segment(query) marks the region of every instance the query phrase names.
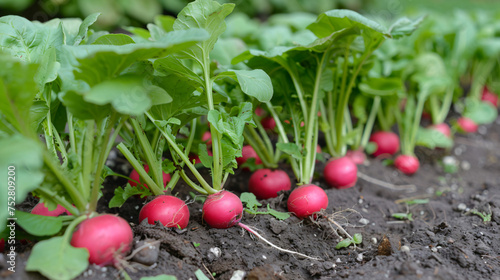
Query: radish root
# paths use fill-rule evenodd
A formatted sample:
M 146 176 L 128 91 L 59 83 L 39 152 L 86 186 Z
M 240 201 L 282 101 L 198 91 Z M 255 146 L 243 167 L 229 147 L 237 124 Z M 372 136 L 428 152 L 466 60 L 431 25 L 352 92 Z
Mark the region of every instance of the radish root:
M 321 258 L 311 257 L 304 254 L 298 252 L 285 249 L 282 248 L 275 245 L 253 230 L 248 226 L 244 224 L 240 223 L 237 224 L 237 225 L 246 230 L 252 234 L 259 238 L 272 247 L 278 250 L 283 252 L 297 255 L 308 259 L 315 260 L 321 260 Z
M 412 192 L 416 191 L 416 186 L 412 184 L 406 185 L 396 185 L 374 178 L 369 176 L 363 173 L 358 171 L 358 177 L 373 184 L 393 190 L 399 191 L 403 190 L 408 192 Z

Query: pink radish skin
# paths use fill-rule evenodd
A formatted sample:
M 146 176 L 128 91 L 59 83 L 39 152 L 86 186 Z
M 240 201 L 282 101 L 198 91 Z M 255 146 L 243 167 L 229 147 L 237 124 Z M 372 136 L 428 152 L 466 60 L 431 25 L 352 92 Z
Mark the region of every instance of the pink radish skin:
M 274 129 L 276 126 L 276 122 L 273 117 L 266 117 L 261 120 L 261 123 L 264 129 L 269 130 L 274 130 Z
M 357 167 L 355 163 L 351 159 L 346 156 L 340 158 L 334 159 L 328 162 L 324 169 L 323 174 L 326 182 L 332 187 L 339 189 L 344 189 L 349 188 L 354 186 L 357 180 Z
M 78 248 L 86 248 L 89 252 L 89 263 L 96 264 L 101 266 L 110 265 L 115 265 L 119 259 L 123 257 L 131 248 L 133 239 L 133 235 L 131 227 L 122 217 L 106 214 L 85 220 L 79 225 L 73 234 L 71 241 L 71 245 Z
M 255 164 L 262 164 L 262 162 L 253 148 L 249 145 L 245 145 L 242 149 L 242 156 L 236 158 L 238 165 L 242 165 L 244 163 L 250 158 L 255 158 Z
M 202 216 L 205 221 L 210 227 L 220 229 L 225 229 L 233 226 L 238 223 L 241 219 L 243 214 L 243 206 L 241 201 L 238 196 L 230 192 L 224 190 L 208 196 L 202 208 Z
M 252 174 L 249 181 L 249 191 L 253 193 L 258 199 L 266 199 L 276 197 L 279 191 L 287 190 L 291 190 L 291 182 L 289 177 L 286 172 L 281 170 L 259 169 Z
M 208 131 L 206 131 L 202 136 L 202 140 L 204 143 L 205 141 L 207 145 L 211 145 L 212 143 L 211 133 Z
M 346 157 L 347 157 L 357 165 L 362 164 L 366 161 L 366 154 L 361 150 L 350 150 L 346 152 Z
M 440 132 L 446 136 L 446 137 L 450 138 L 451 136 L 451 130 L 449 126 L 445 123 L 442 123 L 438 124 L 432 125 L 428 128 L 436 130 Z
M 417 172 L 420 166 L 419 161 L 415 156 L 405 155 L 399 155 L 395 160 L 394 165 L 395 163 L 395 167 L 403 173 L 407 175 L 411 175 Z
M 137 182 L 141 182 L 140 179 L 140 177 L 137 171 L 134 169 L 131 173 L 129 177 L 133 180 L 131 180 L 128 181 L 130 185 L 134 187 L 137 186 Z M 163 186 L 166 186 L 171 179 L 171 175 L 164 172 L 162 172 L 163 178 Z M 144 165 L 144 168 L 146 172 L 149 172 L 149 167 L 148 165 Z M 145 187 L 148 188 L 148 186 L 144 184 Z
M 470 119 L 466 117 L 460 117 L 457 121 L 459 128 L 462 132 L 469 133 L 474 133 L 477 131 L 478 127 L 478 126 L 475 122 Z
M 166 227 L 178 227 L 184 229 L 188 224 L 190 216 L 190 213 L 188 208 L 184 201 L 176 197 L 168 195 L 160 195 L 154 199 L 143 206 L 139 214 L 139 222 L 141 222 L 147 218 L 149 224 L 155 224 L 155 221 L 159 221 L 163 225 Z
M 489 88 L 485 87 L 484 86 L 481 98 L 482 101 L 491 103 L 494 107 L 498 107 L 499 99 L 499 97 L 488 89 Z
M 372 155 L 376 157 L 383 155 L 393 155 L 398 152 L 400 147 L 400 143 L 398 135 L 392 132 L 388 131 L 379 131 L 372 134 L 369 141 L 377 144 L 377 149 Z
M 307 184 L 299 187 L 293 190 L 288 199 L 287 204 L 288 211 L 294 214 L 299 218 L 302 219 L 322 210 L 327 208 L 328 204 L 328 197 L 323 189 L 315 185 L 311 184 Z
M 45 204 L 40 202 L 31 210 L 31 214 L 33 214 L 45 216 L 50 216 L 55 217 L 59 216 L 63 214 L 70 215 L 72 215 L 67 209 L 60 205 L 57 205 L 56 209 L 49 211 L 49 209 L 44 205 Z
M 265 110 L 260 107 L 257 107 L 254 112 L 255 112 L 256 115 L 259 116 L 259 117 L 264 115 L 265 114 Z

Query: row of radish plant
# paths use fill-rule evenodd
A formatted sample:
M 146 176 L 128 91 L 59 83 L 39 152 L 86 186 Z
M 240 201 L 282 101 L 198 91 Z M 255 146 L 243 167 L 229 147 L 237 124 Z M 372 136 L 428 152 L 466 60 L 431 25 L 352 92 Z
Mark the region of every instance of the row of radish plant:
M 124 186 L 117 186 L 109 207 L 120 207 L 132 196 L 156 196 L 140 210 L 138 223 L 145 219 L 151 224 L 158 221 L 166 227 L 186 228 L 189 221 L 189 211 L 184 201 L 174 196 L 180 178 L 198 194 L 207 196 L 203 206 L 203 219 L 210 227 L 224 229 L 237 225 L 257 235 L 255 231 L 240 222 L 244 209 L 241 198 L 228 191 L 227 179 L 239 168 L 252 169 L 249 190 L 259 199 L 271 198 L 293 187 L 286 171 L 277 169 L 283 162 L 290 166 L 298 186 L 291 192 L 287 203 L 288 211 L 299 217 L 327 218 L 328 198 L 323 188 L 313 185 L 312 180 L 317 160 L 331 157 L 322 173 L 329 186 L 340 189 L 356 186 L 358 165 L 367 160 L 365 154 L 393 159 L 395 167 L 408 175 L 416 173 L 420 164 L 414 153 L 416 144 L 433 148 L 452 148 L 454 132 L 476 132 L 477 125 L 493 122 L 497 115 L 500 67 L 499 26 L 490 15 L 458 12 L 448 17 L 433 14 L 413 20 L 404 17 L 387 27 L 350 10 L 331 10 L 317 16 L 305 14 L 276 15 L 261 23 L 240 14 L 231 15 L 234 4 L 220 4 L 211 0 L 197 0 L 186 6 L 176 17 L 159 16 L 146 28 L 128 28 L 132 35 L 115 34 L 89 29 L 99 16 L 95 13 L 84 20 L 56 19 L 44 23 L 32 22 L 17 16 L 0 17 L 0 113 L 0 161 L 3 172 L 1 182 L 8 182 L 9 192 L 1 192 L 0 199 L 9 205 L 0 210 L 1 220 L 15 216 L 21 229 L 15 239 L 39 240 L 33 248 L 25 269 L 39 272 L 51 279 L 74 278 L 90 264 L 122 266 L 124 257 L 131 249 L 133 236 L 131 226 L 120 217 L 95 212 L 107 176 L 124 176 L 130 181 Z M 128 176 L 116 173 L 106 166 L 110 152 L 115 146 L 135 170 Z M 30 213 L 15 210 L 15 205 L 22 202 L 30 192 L 41 201 Z M 10 252 L 16 242 L 2 223 L 5 251 Z M 344 231 L 346 245 L 361 243 L 359 235 L 352 237 Z M 247 211 L 256 213 L 255 203 L 246 197 Z M 423 128 L 421 118 L 430 118 L 428 127 Z M 451 108 L 462 116 L 449 118 Z M 203 169 L 208 169 L 211 177 L 203 176 Z M 327 146 L 317 145 L 321 136 Z M 464 94 L 464 85 L 471 90 Z

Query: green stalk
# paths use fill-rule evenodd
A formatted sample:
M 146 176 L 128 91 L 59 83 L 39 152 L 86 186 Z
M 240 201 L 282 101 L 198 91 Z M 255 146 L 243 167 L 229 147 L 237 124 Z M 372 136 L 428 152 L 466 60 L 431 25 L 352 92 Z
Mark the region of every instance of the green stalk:
M 77 209 L 81 212 L 85 210 L 86 206 L 86 201 L 75 185 L 65 176 L 58 166 L 48 152 L 44 152 L 43 155 L 44 162 L 68 193 L 75 205 Z
M 90 187 L 91 183 L 90 182 L 90 178 L 92 173 L 91 169 L 93 165 L 93 157 L 94 135 L 95 135 L 94 131 L 95 121 L 91 120 L 85 121 L 87 125 L 85 131 L 83 147 L 83 151 L 82 158 L 83 156 L 82 165 L 82 184 L 81 189 L 83 190 L 82 194 L 87 202 L 88 201 L 90 192 L 91 192 Z
M 266 167 L 270 167 L 271 164 L 272 166 L 272 157 L 269 153 L 266 146 L 261 138 L 258 134 L 253 127 L 246 127 L 246 128 L 243 133 L 244 137 L 249 143 L 255 151 L 265 166 Z
M 278 115 L 270 102 L 266 102 L 265 104 L 267 105 L 269 111 L 274 119 L 276 123 L 276 127 L 278 128 L 279 136 L 282 142 L 285 143 L 289 143 L 289 141 L 285 130 L 280 120 Z M 298 165 L 297 167 L 297 162 L 292 156 L 288 156 L 290 163 L 291 166 L 294 174 L 297 179 L 300 178 L 300 171 Z
M 448 87 L 447 91 L 442 102 L 441 109 L 439 110 L 437 122 L 435 123 L 443 123 L 445 120 L 449 112 L 453 99 L 455 88 L 453 84 L 452 86 Z
M 140 177 L 142 182 L 147 185 L 154 195 L 160 195 L 164 193 L 162 191 L 151 178 L 145 170 L 143 166 L 134 156 L 126 146 L 122 143 L 121 143 L 117 145 L 117 149 L 124 155 L 127 160 L 138 173 Z
M 260 135 L 264 142 L 266 147 L 266 149 L 270 154 L 272 159 L 273 156 L 272 156 L 274 149 L 271 141 L 267 133 L 267 132 L 259 121 L 256 121 L 256 125 Z M 276 163 L 276 162 L 271 160 L 271 162 Z
M 152 149 L 151 145 L 143 131 L 139 123 L 136 119 L 130 119 L 133 128 L 137 137 L 140 146 L 144 152 L 144 156 L 146 161 L 149 166 L 149 170 L 155 183 L 156 187 L 163 186 L 163 177 L 161 172 L 158 167 L 159 167 L 158 161 Z
M 332 146 L 333 141 L 331 133 L 330 133 L 333 128 L 328 126 L 328 130 L 324 132 L 325 137 L 325 141 L 327 145 L 328 152 L 332 155 L 334 154 L 333 145 Z M 329 124 L 328 121 L 327 116 L 334 115 L 332 114 L 327 114 L 325 105 L 324 104 L 323 100 L 320 100 L 320 109 L 322 121 L 327 124 Z M 330 99 L 331 92 L 328 93 L 328 99 Z
M 66 148 L 63 142 L 60 137 L 59 133 L 56 130 L 55 132 L 55 127 L 51 121 L 50 126 L 54 129 L 55 133 L 53 133 L 55 140 L 56 146 L 57 146 L 60 153 L 63 161 L 62 166 L 63 168 L 67 166 L 68 162 L 68 156 L 66 150 Z
M 65 234 L 64 232 L 63 239 L 65 244 L 69 244 L 69 241 L 71 237 L 76 226 L 85 220 L 89 218 L 87 215 L 82 215 L 71 222 L 66 229 Z
M 298 75 L 296 70 L 295 67 L 293 69 L 290 67 L 295 65 L 293 64 L 290 65 L 286 64 L 282 64 L 282 65 L 287 71 L 291 77 L 293 83 L 296 90 L 296 91 L 304 118 L 304 123 L 308 123 L 308 117 L 307 112 L 308 114 L 307 108 L 307 104 L 304 99 L 304 91 L 299 79 L 297 75 Z
M 184 154 L 188 157 L 194 140 L 197 123 L 196 119 L 193 119 L 191 123 L 191 129 L 187 144 L 185 150 Z M 180 173 L 177 169 L 171 177 L 171 179 L 166 186 L 166 188 L 168 191 L 172 190 L 177 183 L 180 177 Z M 180 165 L 181 169 L 184 165 L 184 162 L 181 162 Z M 176 158 L 172 152 L 172 157 L 176 162 Z
M 94 171 L 94 180 L 92 186 L 90 200 L 88 209 L 89 213 L 93 212 L 96 210 L 100 187 L 102 182 L 101 181 L 102 171 L 114 141 L 111 136 L 113 129 L 114 123 L 117 121 L 118 117 L 114 112 L 108 120 L 108 124 L 103 135 L 98 143 L 97 151 L 99 152 L 97 159 L 97 165 Z
M 216 193 L 217 191 L 214 190 L 210 192 L 202 187 L 199 186 L 194 182 L 185 174 L 184 170 L 181 170 L 179 171 L 180 175 L 187 184 L 195 190 L 204 195 Z
M 425 101 L 425 98 L 419 97 L 417 100 L 417 106 L 411 129 L 410 143 L 411 145 L 411 155 L 413 155 L 413 151 L 416 143 L 416 138 L 418 131 Z
M 370 114 L 366 123 L 360 143 L 360 147 L 365 148 L 368 143 L 373 127 L 376 118 L 380 103 L 381 99 L 379 96 L 376 96 L 373 101 L 373 104 L 371 109 Z
M 147 116 L 160 131 L 163 135 L 171 147 L 187 166 L 202 186 L 208 193 L 215 193 L 220 190 L 210 187 L 210 186 L 204 179 L 193 164 L 190 161 L 188 157 L 185 153 L 180 150 L 178 146 L 173 139 L 171 139 L 167 133 L 159 128 L 152 117 L 152 116 L 147 113 L 146 114 Z
M 325 66 L 326 61 L 330 54 L 330 51 L 325 51 L 322 56 L 318 64 L 316 73 L 316 77 L 313 90 L 313 94 L 309 114 L 309 122 L 307 122 L 306 128 L 305 141 L 304 145 L 306 149 L 306 153 L 305 164 L 302 175 L 304 177 L 300 179 L 300 183 L 305 184 L 309 184 L 311 181 L 311 177 L 308 175 L 313 173 L 315 161 L 317 140 L 315 143 L 313 139 L 317 139 L 318 129 L 317 121 L 318 103 L 318 99 L 320 88 L 320 84 L 323 70 Z
M 215 127 L 214 125 L 210 125 L 210 130 L 212 138 L 213 166 L 212 179 L 212 184 L 213 188 L 217 190 L 221 190 L 222 188 L 223 166 L 222 157 L 223 156 L 221 139 L 222 137 Z M 212 84 L 212 80 L 210 77 L 210 63 L 209 54 L 203 51 L 203 73 L 209 111 L 215 110 L 213 101 Z

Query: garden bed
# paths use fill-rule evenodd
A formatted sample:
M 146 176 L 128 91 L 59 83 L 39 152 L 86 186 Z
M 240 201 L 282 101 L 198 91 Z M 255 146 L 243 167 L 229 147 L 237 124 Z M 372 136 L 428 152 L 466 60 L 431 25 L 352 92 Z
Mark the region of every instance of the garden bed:
M 181 279 L 195 279 L 195 272 L 199 269 L 207 276 L 213 275 L 214 279 L 242 279 L 234 275 L 244 275 L 248 279 L 363 279 L 368 276 L 375 279 L 500 279 L 500 249 L 498 241 L 500 237 L 500 184 L 498 174 L 500 167 L 500 119 L 491 125 L 482 126 L 481 130 L 485 135 L 456 135 L 454 148 L 450 152 L 459 162 L 460 169 L 456 174 L 445 173 L 440 163 L 443 152 L 420 149 L 418 155 L 423 165 L 417 175 L 410 177 L 382 164 L 382 160 L 370 159 L 368 165 L 359 166 L 359 171 L 371 177 L 398 185 L 415 184 L 416 191 L 396 191 L 376 185 L 360 178 L 354 188 L 344 190 L 328 189 L 323 181 L 313 180 L 326 190 L 330 202 L 327 212 L 351 234 L 361 233 L 364 241 L 355 248 L 335 250 L 340 234 L 334 225 L 324 220 L 300 220 L 294 217 L 280 221 L 269 215 L 252 215 L 245 213 L 242 222 L 254 228 L 273 243 L 283 248 L 294 250 L 322 260 L 310 260 L 279 251 L 254 238 L 239 227 L 233 227 L 225 230 L 213 229 L 202 223 L 201 211 L 202 203 L 194 202 L 189 204 L 191 218 L 188 227 L 182 231 L 166 229 L 161 226 L 137 225 L 139 209 L 143 203 L 140 198 L 131 198 L 128 203 L 118 210 L 118 214 L 132 223 L 136 239 L 150 238 L 161 242 L 159 260 L 151 267 L 133 262 L 128 263 L 126 270 L 132 279 L 163 274 L 174 275 Z M 21 253 L 16 273 L 10 274 L 5 270 L 0 274 L 8 279 L 44 279 L 37 273 L 24 272 L 24 264 L 30 252 L 29 244 Z M 119 270 L 109 267 L 90 266 L 78 279 L 111 279 L 119 277 Z M 239 171 L 227 184 L 228 189 L 237 193 L 246 191 L 250 172 Z M 277 198 L 263 201 L 264 207 L 268 202 L 271 207 L 280 211 L 286 211 L 287 192 Z M 101 212 L 116 212 L 116 208 L 104 209 L 113 193 L 107 193 L 100 201 Z M 412 213 L 412 221 L 399 220 L 391 216 L 395 213 Z M 491 215 L 491 222 L 485 222 L 478 214 L 472 214 L 472 209 Z M 427 203 L 409 205 L 403 200 L 419 202 L 415 199 L 428 199 Z M 186 192 L 178 195 L 183 199 L 189 197 Z M 316 169 L 321 171 L 324 164 L 319 162 Z M 181 191 L 189 188 L 177 187 Z

